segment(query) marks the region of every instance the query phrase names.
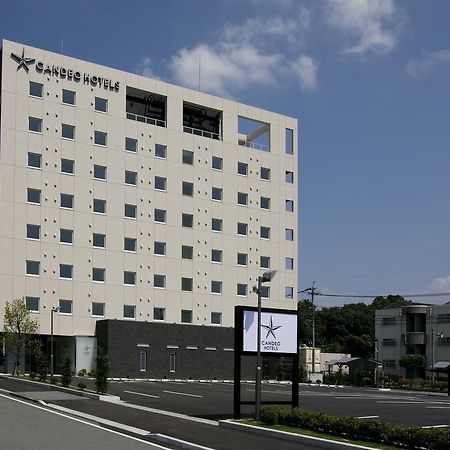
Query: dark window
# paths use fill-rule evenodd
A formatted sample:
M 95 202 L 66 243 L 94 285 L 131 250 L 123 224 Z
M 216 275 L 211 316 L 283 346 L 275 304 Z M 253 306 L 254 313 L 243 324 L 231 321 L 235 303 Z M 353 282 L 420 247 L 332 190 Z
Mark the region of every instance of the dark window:
M 260 201 L 260 205 L 261 209 L 270 209 L 270 198 L 266 197 L 261 197 Z
M 134 218 L 134 220 L 137 216 L 137 206 L 135 205 L 129 204 L 125 204 L 124 207 L 124 216 L 128 218 Z
M 95 97 L 95 110 L 98 111 L 103 112 L 107 112 L 108 100 L 103 98 Z
M 155 209 L 154 212 L 154 221 L 160 223 L 165 223 L 166 221 L 166 210 L 159 209 Z
M 164 177 L 155 176 L 155 189 L 158 190 L 165 191 L 166 189 L 167 183 L 167 179 Z
M 62 137 L 64 138 L 73 140 L 74 139 L 75 131 L 75 126 L 70 125 L 68 124 L 64 124 L 63 122 L 62 127 Z
M 104 316 L 104 312 L 105 304 L 103 303 L 96 302 L 92 302 L 92 316 L 98 316 L 102 317 Z
M 218 170 L 223 170 L 223 160 L 221 157 L 213 156 L 212 157 L 212 168 Z
M 262 226 L 260 228 L 260 237 L 263 239 L 270 239 L 270 227 L 266 227 Z
M 137 147 L 138 143 L 137 139 L 126 137 L 125 140 L 125 150 L 132 152 L 137 152 Z
M 183 181 L 182 184 L 182 194 L 186 196 L 193 196 L 194 186 L 194 184 L 190 182 L 187 182 Z
M 289 228 L 286 228 L 285 231 L 285 239 L 288 241 L 293 241 L 294 239 L 294 230 Z
M 27 163 L 28 167 L 37 168 L 41 168 L 42 159 L 42 155 L 37 153 L 29 152 L 28 153 L 28 159 Z
M 31 81 L 29 83 L 29 95 L 42 98 L 43 94 L 43 84 Z
M 294 210 L 294 204 L 293 200 L 286 200 L 285 203 L 285 208 L 287 212 L 293 212 Z
M 30 239 L 40 239 L 40 225 L 28 224 L 27 225 L 27 238 Z
M 215 231 L 220 232 L 222 231 L 223 223 L 222 219 L 216 218 L 212 218 L 212 230 Z
M 138 184 L 137 183 L 137 172 L 125 170 L 125 184 L 134 185 Z
M 102 165 L 96 165 L 95 163 L 94 168 L 94 178 L 97 179 L 106 180 L 107 176 L 107 167 Z
M 62 208 L 66 208 L 73 209 L 74 205 L 74 196 L 71 194 L 60 193 L 60 205 Z
M 60 242 L 63 243 L 68 243 L 72 244 L 73 242 L 73 230 L 67 229 L 60 229 Z
M 192 228 L 193 226 L 193 215 L 184 213 L 182 215 L 182 226 Z
M 41 190 L 37 189 L 29 188 L 27 190 L 27 202 L 31 203 L 40 204 L 41 202 Z
M 239 192 L 238 191 L 237 202 L 240 205 L 246 206 L 248 203 L 248 195 L 247 193 Z
M 124 318 L 133 319 L 135 318 L 135 308 L 137 308 L 133 305 L 124 305 L 123 308 L 123 314 Z
M 248 175 L 248 164 L 243 162 L 238 162 L 238 174 L 246 176 Z
M 71 265 L 64 264 L 60 264 L 60 278 L 63 278 L 72 279 L 73 275 L 73 266 Z
M 143 372 L 147 371 L 147 352 L 141 350 L 139 358 L 140 371 Z
M 127 285 L 135 285 L 136 283 L 136 272 L 128 271 L 124 271 L 124 284 Z
M 155 144 L 155 156 L 161 158 L 166 158 L 166 156 L 167 150 L 165 145 L 159 144 Z
M 211 312 L 211 324 L 218 325 L 222 324 L 221 323 L 222 314 L 219 312 Z
M 246 223 L 242 223 L 238 222 L 237 227 L 237 234 L 240 235 L 247 235 L 248 229 L 247 231 L 248 225 Z
M 270 180 L 270 177 L 271 173 L 270 169 L 265 167 L 261 167 L 261 170 L 260 175 L 261 179 L 266 180 Z
M 188 291 L 192 292 L 193 288 L 193 280 L 192 278 L 188 278 L 182 277 L 181 282 L 181 290 L 184 291 Z
M 268 286 L 261 286 L 261 291 L 260 289 L 261 297 L 262 298 L 270 298 L 270 287 Z
M 73 105 L 75 105 L 76 94 L 74 91 L 63 89 L 62 94 L 62 102 L 66 104 Z
M 211 261 L 221 263 L 222 261 L 222 250 L 216 249 L 212 249 L 211 252 Z
M 29 131 L 38 132 L 38 133 L 42 133 L 42 119 L 33 117 L 29 117 Z
M 105 282 L 105 269 L 103 268 L 99 268 L 93 267 L 92 272 L 92 277 L 93 281 L 101 282 Z
M 289 298 L 293 299 L 293 287 L 291 286 L 286 286 L 285 289 L 285 298 Z
M 159 288 L 165 288 L 166 284 L 166 276 L 164 275 L 158 274 L 154 274 L 154 287 Z
M 94 197 L 93 202 L 93 211 L 97 213 L 105 214 L 106 212 L 106 200 L 102 199 L 95 199 Z
M 39 312 L 39 297 L 33 297 L 27 296 L 26 299 L 26 308 L 30 311 L 35 312 Z
M 193 259 L 193 248 L 192 246 L 188 246 L 182 245 L 182 258 L 185 259 Z
M 285 142 L 286 150 L 286 154 L 288 154 L 292 155 L 294 151 L 293 129 L 286 128 L 286 144 Z
M 107 134 L 108 133 L 95 130 L 94 133 L 94 143 L 98 145 L 105 146 L 107 145 Z
M 383 317 L 382 320 L 382 325 L 395 325 L 396 323 L 396 317 Z
M 157 307 L 156 306 L 153 310 L 153 316 L 154 320 L 158 320 L 163 321 L 165 320 L 165 308 Z
M 396 346 L 396 342 L 395 338 L 384 338 L 386 339 L 382 339 L 382 346 L 387 346 L 391 347 Z
M 171 373 L 175 373 L 176 371 L 176 353 L 170 353 L 169 358 L 169 369 Z
M 248 255 L 245 253 L 238 253 L 237 256 L 237 265 L 246 266 L 247 264 Z
M 247 284 L 238 283 L 237 286 L 237 295 L 240 296 L 247 296 Z
M 70 174 L 74 174 L 74 168 L 75 164 L 74 160 L 67 159 L 61 158 L 61 172 L 63 173 Z
M 286 171 L 285 174 L 286 183 L 292 184 L 293 182 L 294 184 L 294 173 L 291 171 Z
M 221 188 L 216 187 L 212 187 L 212 198 L 213 200 L 222 201 L 223 197 L 223 189 Z
M 125 237 L 124 240 L 124 250 L 127 251 L 136 252 L 137 244 L 137 239 L 135 238 Z
M 161 242 L 155 241 L 154 244 L 154 254 L 157 255 L 163 255 L 163 257 L 166 253 L 166 244 L 165 242 Z
M 72 314 L 72 300 L 59 299 L 59 313 L 62 314 Z
M 40 263 L 39 261 L 27 260 L 26 263 L 26 274 L 29 275 L 39 275 L 40 273 Z
M 212 280 L 211 283 L 211 292 L 214 293 L 221 294 L 222 292 L 222 282 L 220 281 Z
M 269 269 L 270 267 L 270 257 L 266 256 L 261 256 L 260 259 L 260 267 L 262 268 Z
M 192 323 L 192 310 L 181 310 L 181 322 L 184 323 Z
M 93 233 L 93 237 L 92 244 L 93 242 L 93 247 L 105 248 L 106 244 L 106 236 L 105 234 L 97 233 Z
M 285 269 L 288 270 L 293 270 L 294 268 L 294 259 L 290 257 L 286 257 L 285 260 Z
M 194 154 L 192 151 L 184 150 L 183 149 L 182 157 L 182 161 L 184 164 L 193 165 L 194 161 Z

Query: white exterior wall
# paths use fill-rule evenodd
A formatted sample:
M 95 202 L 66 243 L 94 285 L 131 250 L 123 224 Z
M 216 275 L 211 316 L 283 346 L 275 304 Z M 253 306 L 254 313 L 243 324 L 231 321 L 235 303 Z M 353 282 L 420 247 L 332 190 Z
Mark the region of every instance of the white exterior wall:
M 59 314 L 55 319 L 55 334 L 93 336 L 96 320 L 91 311 L 92 302 L 105 302 L 105 318 L 123 319 L 123 304 L 136 305 L 136 320 L 153 321 L 153 307 L 166 308 L 166 323 L 181 323 L 181 309 L 193 310 L 193 325 L 211 325 L 211 312 L 222 312 L 222 326 L 233 326 L 235 304 L 256 305 L 256 296 L 250 290 L 263 270 L 259 268 L 260 255 L 271 256 L 271 268 L 279 272 L 270 284 L 270 300 L 263 300 L 263 306 L 296 309 L 297 276 L 298 216 L 297 120 L 292 118 L 147 78 L 3 40 L 1 87 L 0 204 L 0 330 L 6 301 L 23 296 L 40 297 L 39 312 L 33 314 L 39 322 L 41 334 L 50 334 L 50 307 L 58 305 L 60 298 L 73 300 L 72 315 Z M 167 96 L 167 129 L 126 119 L 126 86 Z M 214 140 L 182 132 L 183 100 L 223 111 L 223 141 Z M 119 81 L 119 92 L 38 72 L 32 63 L 28 73 L 11 57 L 11 52 L 21 56 L 23 49 L 26 57 Z M 237 127 L 239 115 L 270 123 L 270 153 L 238 145 Z M 42 169 L 27 168 L 27 151 L 42 153 Z M 25 260 L 40 260 L 40 277 L 25 276 Z M 27 187 L 41 189 L 41 205 L 26 204 Z M 74 229 L 74 245 L 59 244 L 59 228 Z M 75 159 L 74 176 L 60 173 L 60 158 Z M 40 241 L 26 239 L 26 223 L 41 225 Z M 93 198 L 107 199 L 107 215 L 93 214 L 92 209 Z M 61 209 L 59 204 L 60 193 L 74 194 L 74 210 Z M 28 131 L 28 116 L 43 118 L 42 134 Z M 294 155 L 285 153 L 285 128 L 294 130 Z M 93 164 L 107 165 L 107 182 L 93 179 Z M 59 263 L 73 265 L 73 280 L 59 280 Z M 106 267 L 106 283 L 96 283 L 91 280 L 93 267 Z M 44 84 L 43 99 L 29 96 L 29 81 Z M 124 236 L 138 238 L 137 253 L 123 252 Z M 106 234 L 106 249 L 92 248 L 92 232 Z M 166 225 L 153 223 L 154 207 L 168 210 Z M 75 125 L 74 141 L 61 138 L 61 123 Z M 76 92 L 76 106 L 62 104 L 62 88 Z M 123 270 L 137 272 L 137 286 L 123 286 Z M 124 219 L 124 203 L 137 204 L 137 220 Z M 94 130 L 107 132 L 107 148 L 93 144 Z M 124 185 L 125 169 L 138 172 L 137 187 Z M 94 112 L 95 96 L 108 99 L 108 113 Z M 154 191 L 154 175 L 167 177 L 167 192 Z M 194 229 L 181 228 L 181 212 L 194 214 Z M 153 256 L 153 241 L 166 241 L 166 257 Z M 138 153 L 124 151 L 125 137 L 138 138 Z M 194 182 L 194 197 L 186 197 L 181 194 L 181 181 Z M 181 259 L 181 244 L 194 246 L 193 261 Z M 166 289 L 153 289 L 154 273 L 166 275 Z M 212 248 L 223 249 L 223 264 L 213 264 L 210 260 Z M 155 143 L 167 145 L 167 159 L 154 158 Z M 193 278 L 193 293 L 180 291 L 182 276 Z M 182 149 L 194 151 L 194 166 L 182 164 Z M 211 217 L 223 218 L 223 233 L 211 232 Z M 211 279 L 224 282 L 222 295 L 210 294 Z M 223 157 L 223 171 L 211 170 L 211 155 Z M 223 202 L 211 201 L 212 186 L 223 187 Z M 246 208 L 237 205 L 237 191 L 248 192 L 249 204 Z M 237 221 L 248 222 L 249 233 L 247 237 L 237 236 Z M 259 209 L 260 195 L 271 197 L 271 211 Z M 247 297 L 236 297 L 236 283 L 248 283 Z M 248 267 L 237 267 L 237 252 L 248 253 Z M 271 240 L 259 239 L 260 225 L 271 227 Z M 237 175 L 237 161 L 248 163 L 248 177 Z M 260 180 L 260 166 L 271 168 L 271 181 Z M 294 213 L 285 212 L 285 199 L 294 200 Z M 285 241 L 285 228 L 294 228 L 294 241 Z M 294 270 L 285 270 L 285 257 L 294 257 Z M 294 172 L 294 184 L 285 183 L 285 170 Z M 285 286 L 293 286 L 294 298 L 285 298 Z

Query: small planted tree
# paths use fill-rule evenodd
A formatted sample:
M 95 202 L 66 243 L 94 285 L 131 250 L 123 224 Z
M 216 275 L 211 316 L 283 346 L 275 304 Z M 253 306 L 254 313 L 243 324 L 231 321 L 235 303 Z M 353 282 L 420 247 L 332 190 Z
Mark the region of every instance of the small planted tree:
M 70 385 L 72 377 L 72 370 L 71 372 L 72 366 L 72 362 L 70 356 L 66 355 L 65 356 L 63 360 L 62 373 L 62 377 L 61 381 L 63 386 L 67 387 Z
M 6 302 L 4 317 L 4 336 L 7 349 L 15 355 L 15 362 L 12 376 L 20 374 L 20 361 L 27 351 L 36 344 L 32 336 L 38 332 L 38 325 L 37 321 L 31 318 L 30 313 L 26 306 L 24 298 L 16 299 L 11 302 Z
M 102 394 L 106 394 L 108 391 L 109 364 L 108 356 L 103 352 L 101 347 L 97 347 L 96 369 L 95 373 L 96 379 L 96 389 L 97 393 Z
M 44 352 L 40 346 L 36 348 L 35 353 L 36 366 L 37 372 L 38 380 L 42 382 L 46 382 L 48 373 L 47 370 L 48 364 L 46 356 Z

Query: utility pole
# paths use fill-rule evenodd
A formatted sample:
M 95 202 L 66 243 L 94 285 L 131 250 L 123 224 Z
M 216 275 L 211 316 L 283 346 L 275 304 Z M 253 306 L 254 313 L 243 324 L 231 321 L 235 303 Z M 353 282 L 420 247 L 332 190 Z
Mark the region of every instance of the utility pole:
M 315 335 L 315 318 L 314 297 L 317 293 L 317 289 L 315 286 L 315 282 L 314 280 L 311 288 L 304 289 L 298 293 L 307 292 L 309 292 L 311 296 L 312 310 L 312 373 L 314 374 L 316 373 L 315 368 Z

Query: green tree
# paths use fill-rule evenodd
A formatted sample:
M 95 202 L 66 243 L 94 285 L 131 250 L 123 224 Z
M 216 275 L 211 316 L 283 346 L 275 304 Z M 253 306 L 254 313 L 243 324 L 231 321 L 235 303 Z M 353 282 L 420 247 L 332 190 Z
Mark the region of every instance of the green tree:
M 47 379 L 48 371 L 47 373 L 48 363 L 47 358 L 41 346 L 38 346 L 34 354 L 36 363 L 36 368 L 38 376 L 38 380 L 44 383 Z
M 70 385 L 72 377 L 72 362 L 70 356 L 66 355 L 65 356 L 63 360 L 62 373 L 62 385 L 66 387 Z
M 11 302 L 6 302 L 4 317 L 4 335 L 7 349 L 15 355 L 15 362 L 12 376 L 20 374 L 20 361 L 27 351 L 32 350 L 36 348 L 36 342 L 33 335 L 37 333 L 39 328 L 37 321 L 31 318 L 30 313 L 26 306 L 24 298 L 16 299 Z
M 110 369 L 108 357 L 104 352 L 101 347 L 97 347 L 96 370 L 96 389 L 97 393 L 102 394 L 106 394 L 108 391 L 108 385 L 109 369 Z

